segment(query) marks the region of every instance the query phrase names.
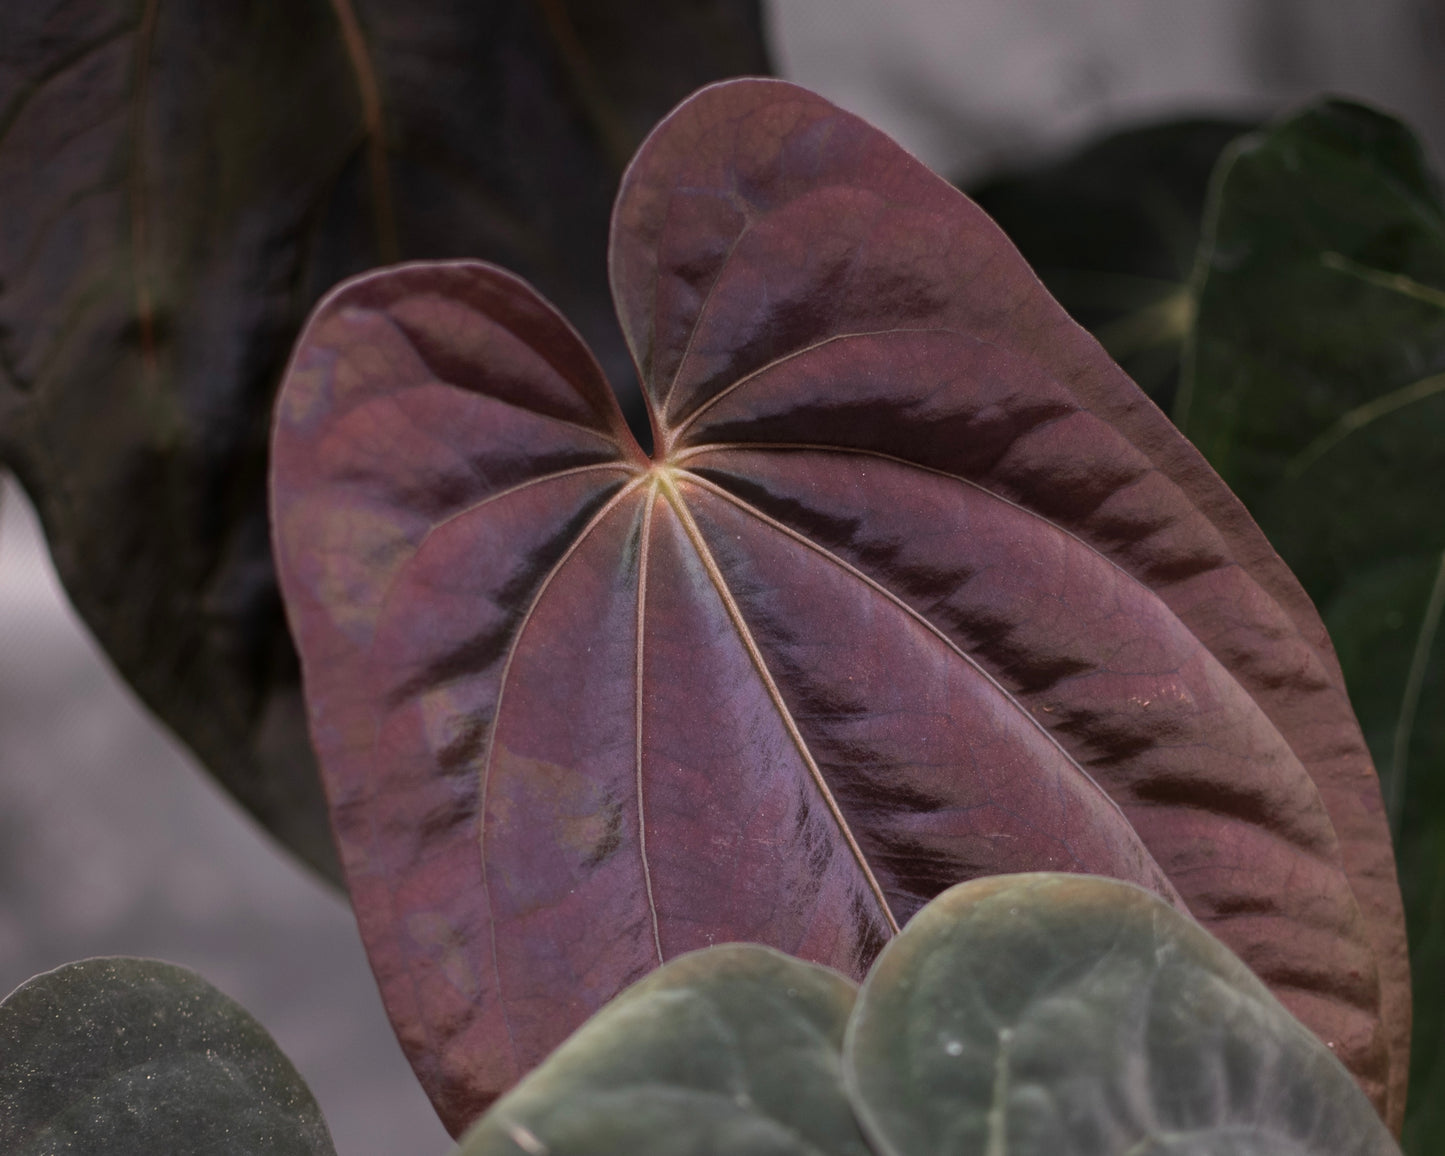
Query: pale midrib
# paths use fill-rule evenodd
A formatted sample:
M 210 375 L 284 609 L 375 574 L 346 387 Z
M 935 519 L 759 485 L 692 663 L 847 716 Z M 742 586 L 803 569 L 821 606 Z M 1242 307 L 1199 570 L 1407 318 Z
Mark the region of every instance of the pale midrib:
M 390 313 L 384 310 L 376 310 L 375 315 L 387 324 L 409 347 L 431 376 L 433 383 L 506 407 L 515 412 L 559 425 L 599 440 L 622 453 L 631 455 L 628 441 L 635 443 L 623 420 L 619 428 L 600 430 L 569 418 L 545 412 L 527 405 L 520 401 L 500 396 L 494 393 L 479 394 L 447 378 L 433 363 L 414 336 Z M 571 386 L 570 382 L 548 362 L 547 369 L 565 386 Z M 617 412 L 614 404 L 611 413 L 602 416 L 612 425 Z
M 1405 274 L 1376 268 L 1354 261 L 1340 253 L 1327 250 L 1320 255 L 1320 263 L 1327 268 L 1355 278 L 1368 284 L 1445 310 L 1445 290 L 1422 283 Z
M 747 373 L 702 402 L 686 415 L 679 417 L 669 429 L 669 443 L 673 444 L 706 412 L 742 388 L 775 370 L 811 353 L 835 343 L 851 340 L 900 334 L 966 337 L 983 345 L 990 345 L 957 330 L 940 327 L 910 328 L 896 326 L 886 329 L 871 331 L 857 331 L 834 334 L 780 357 L 775 358 Z
M 515 1037 L 507 1011 L 507 1002 L 502 996 L 502 985 L 497 947 L 496 920 L 490 917 L 491 894 L 488 877 L 485 844 L 488 787 L 497 731 L 501 718 L 508 681 L 522 639 L 548 589 L 559 574 L 601 522 L 627 497 L 646 481 L 646 476 L 639 476 L 620 490 L 593 516 L 548 571 L 519 622 L 508 649 L 499 681 L 497 697 L 481 764 L 481 781 L 479 790 L 477 841 L 483 894 L 487 895 L 489 908 L 488 929 L 490 954 L 498 1001 L 510 1041 L 515 1045 Z
M 1409 748 L 1426 671 L 1445 603 L 1445 552 L 1442 552 L 1418 632 L 1402 698 L 1393 739 L 1387 815 L 1396 838 L 1400 836 Z
M 639 567 L 636 627 L 636 662 L 634 692 L 635 714 L 636 795 L 637 801 L 639 851 L 654 939 L 659 964 L 664 961 L 659 924 L 646 845 L 646 822 L 644 802 L 644 754 L 643 731 L 644 707 L 644 650 L 647 584 L 651 530 L 658 489 L 654 482 L 646 500 L 639 547 Z
M 569 468 L 533 477 L 506 488 L 494 492 L 481 499 L 447 515 L 430 527 L 419 541 L 414 554 L 419 552 L 432 535 L 461 519 L 491 504 L 509 497 L 538 485 L 596 471 L 614 471 L 637 474 L 637 469 L 626 462 L 602 462 Z
M 1108 803 L 1127 823 L 1128 819 L 1119 805 L 1020 700 L 929 619 L 874 579 L 832 551 L 795 531 L 705 478 L 689 472 L 688 481 L 709 491 L 744 513 L 833 564 L 908 616 L 982 678 L 1008 702 Z M 1166 877 L 1160 867 L 1160 878 Z
M 913 461 L 880 451 L 846 446 L 815 443 L 753 443 L 739 442 L 706 444 L 690 447 L 674 456 L 674 463 L 681 467 L 682 461 L 704 453 L 731 452 L 805 452 L 862 456 L 888 462 L 961 484 L 1044 525 L 1100 557 L 1123 578 L 1140 588 L 1157 594 L 1137 577 L 1079 535 L 1045 515 L 1007 497 L 963 475 Z M 700 477 L 689 470 L 689 477 Z
M 752 229 L 752 221 L 745 221 L 723 258 L 703 300 L 699 306 L 677 365 L 659 404 L 657 412 L 661 423 L 666 425 L 668 412 L 679 380 L 684 370 L 715 294 L 739 246 Z M 665 431 L 663 451 L 669 450 L 674 443 L 676 434 L 669 426 Z
M 863 456 L 885 461 L 961 484 L 1045 526 L 1076 543 L 1100 558 L 1125 580 L 1157 597 L 1158 593 L 1108 555 L 1094 546 L 1078 534 L 1041 513 L 1009 498 L 963 475 L 879 451 L 848 446 L 813 443 L 740 443 L 706 444 L 688 448 L 675 456 L 675 464 L 703 453 L 771 451 L 825 453 Z M 1166 607 L 1193 637 L 1199 638 L 1166 602 Z M 1230 669 L 1216 656 L 1215 660 L 1238 682 Z M 1200 645 L 1213 656 L 1213 651 L 1200 640 Z M 1150 473 L 1159 472 L 1151 463 Z M 1228 565 L 1238 567 L 1239 563 L 1232 561 Z M 1270 603 L 1279 606 L 1274 599 L 1270 598 Z M 689 469 L 689 476 L 698 477 Z
M 1284 473 L 1286 479 L 1295 480 L 1321 458 L 1353 434 L 1407 406 L 1426 400 L 1445 391 L 1445 372 L 1423 378 L 1378 397 L 1347 412 L 1287 463 Z
M 681 468 L 682 461 L 706 452 L 797 451 L 864 456 L 886 461 L 962 484 L 1048 527 L 1099 557 L 1124 580 L 1157 598 L 1210 658 L 1254 703 L 1313 786 L 1323 812 L 1334 824 L 1314 775 L 1280 725 L 1236 672 L 1193 629 L 1158 592 L 1078 534 L 1039 513 L 964 476 L 878 451 L 844 446 L 812 443 L 716 443 L 690 447 L 674 456 L 674 464 Z M 1322 862 L 1331 863 L 1343 870 L 1323 849 L 1317 850 L 1287 839 L 1289 846 Z M 1236 568 L 1275 606 L 1285 613 L 1278 603 L 1238 561 L 1230 560 L 1229 566 Z M 1329 686 L 1345 698 L 1343 687 L 1330 678 Z M 1318 657 L 1318 651 L 1297 633 L 1301 643 Z M 1339 853 L 1338 833 L 1334 844 Z M 690 477 L 697 478 L 696 474 L 688 471 Z
M 987 1139 L 986 1156 L 1008 1156 L 1008 1102 L 1010 1086 L 1010 1051 L 1013 1038 L 1013 1029 L 1005 1027 L 999 1030 L 989 1108 L 986 1115 L 987 1123 Z
M 151 283 L 148 226 L 148 203 L 144 144 L 146 110 L 149 99 L 149 77 L 150 61 L 160 0 L 147 0 L 137 35 L 131 133 L 130 184 L 130 222 L 132 267 L 142 361 L 146 374 L 153 377 L 158 367 L 155 344 L 154 305 Z
M 725 499 L 744 512 L 833 562 L 903 610 L 992 684 L 1078 770 L 1121 815 L 1125 812 L 1023 703 L 925 617 L 880 584 L 842 558 L 696 473 L 686 471 L 688 480 Z M 968 486 L 978 492 L 1042 523 L 1104 560 L 1121 577 L 1158 599 L 1157 593 L 1082 538 L 1044 516 L 962 476 L 874 451 L 812 444 L 740 444 L 699 446 L 678 456 L 685 457 L 705 451 L 774 449 L 857 454 L 882 459 Z M 1256 824 L 1254 829 L 1263 831 L 1296 851 L 1318 861 L 1339 867 L 1324 851 L 1307 846 Z M 1180 626 L 1237 686 L 1240 680 L 1166 603 L 1164 605 Z M 1282 732 L 1261 706 L 1257 707 L 1279 736 L 1284 747 L 1310 781 L 1323 809 L 1319 787 Z M 1169 879 L 1161 870 L 1161 878 Z
M 680 493 L 670 481 L 663 481 L 669 502 L 677 514 L 692 545 L 704 567 L 771 701 L 874 897 L 892 933 L 896 935 L 899 927 L 881 887 L 833 793 L 829 787 L 781 693 L 726 581 Z
M 391 189 L 379 85 L 372 60 L 352 4 L 352 0 L 331 0 L 331 6 L 339 24 L 348 58 L 354 74 L 361 103 L 368 162 L 368 172 L 373 198 L 373 214 L 379 252 L 383 265 L 398 261 L 400 252 Z
M 587 50 L 565 8 L 558 0 L 537 0 L 556 47 L 571 81 L 584 116 L 593 124 L 616 175 L 624 170 L 631 156 L 633 143 L 603 86 L 599 81 L 588 57 Z

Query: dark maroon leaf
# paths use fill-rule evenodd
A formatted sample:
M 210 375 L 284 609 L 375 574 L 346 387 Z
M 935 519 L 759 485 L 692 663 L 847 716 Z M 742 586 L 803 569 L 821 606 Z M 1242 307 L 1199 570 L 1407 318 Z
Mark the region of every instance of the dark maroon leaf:
M 578 0 L 251 0 L 245 4 L 204 0 L 7 0 L 0 4 L 0 465 L 14 470 L 36 503 L 67 592 L 121 672 L 243 805 L 303 859 L 340 880 L 306 735 L 296 659 L 285 628 L 268 547 L 265 502 L 267 419 L 285 359 L 308 309 L 337 280 L 396 258 L 483 256 L 523 270 L 570 312 L 622 388 L 638 393 L 608 297 L 605 257 L 608 215 L 622 167 L 648 127 L 696 86 L 718 77 L 767 71 L 757 0 L 582 3 Z
M 1046 293 L 996 227 L 971 203 L 868 125 L 792 84 L 742 80 L 708 88 L 669 116 L 633 161 L 613 215 L 613 292 L 650 400 L 657 452 L 650 462 L 628 434 L 597 365 L 557 313 L 520 280 L 483 263 L 401 266 L 349 282 L 320 305 L 296 351 L 277 411 L 272 512 L 284 591 L 303 657 L 311 719 L 354 902 L 393 1020 L 421 1078 L 454 1131 L 616 992 L 666 958 L 719 940 L 757 940 L 857 977 L 904 920 L 950 883 L 988 873 L 1046 869 L 1115 875 L 1185 907 L 1246 960 L 1344 1060 L 1378 1104 L 1388 1075 L 1376 953 L 1352 890 L 1359 864 L 1389 845 L 1375 779 L 1319 618 L 1248 516 L 1193 449 Z

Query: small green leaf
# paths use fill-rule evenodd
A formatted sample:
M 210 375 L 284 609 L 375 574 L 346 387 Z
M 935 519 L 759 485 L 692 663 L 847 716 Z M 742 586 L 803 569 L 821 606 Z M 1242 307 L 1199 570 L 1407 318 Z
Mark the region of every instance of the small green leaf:
M 878 1152 L 890 1156 L 1359 1156 L 1399 1152 L 1371 1105 L 1345 1068 L 1226 947 L 1161 900 L 1130 884 L 1091 876 L 1032 874 L 986 877 L 953 888 L 925 907 L 881 955 L 860 993 L 846 1042 L 844 1066 L 859 1117 Z
M 1396 839 L 1418 1008 L 1409 1045 L 1403 952 L 1382 959 L 1387 1028 L 1396 1057 L 1412 1050 L 1406 1146 L 1425 1154 L 1445 1146 L 1445 1022 L 1439 993 L 1445 948 L 1438 926 L 1445 899 L 1445 684 L 1445 507 L 1440 503 L 1445 467 L 1445 202 L 1414 135 L 1394 118 L 1344 101 L 1323 101 L 1234 144 L 1216 174 L 1197 270 L 1197 322 L 1176 417 L 1243 501 L 1322 611 L 1380 776 Z M 1359 865 L 1352 878 L 1379 880 L 1378 895 L 1359 894 L 1366 918 L 1391 918 L 1390 861 Z M 1404 1102 L 1404 1063 L 1394 1063 L 1389 1118 L 1397 1125 Z M 1338 831 L 1348 864 L 1353 832 Z
M 330 1135 L 310 1090 L 262 1026 L 239 1005 L 187 969 L 154 960 L 114 957 L 73 962 L 28 980 L 0 1004 L 0 1150 L 8 1156 L 51 1156 L 56 1153 L 152 1156 L 175 1153 L 224 1153 L 228 1156 L 334 1156 Z
M 841 1042 L 854 998 L 853 984 L 837 974 L 758 945 L 723 945 L 679 957 L 624 992 L 576 1032 L 550 1058 L 497 1103 L 464 1138 L 456 1156 L 660 1156 L 704 1152 L 712 1156 L 870 1156 L 845 1097 L 840 1069 Z

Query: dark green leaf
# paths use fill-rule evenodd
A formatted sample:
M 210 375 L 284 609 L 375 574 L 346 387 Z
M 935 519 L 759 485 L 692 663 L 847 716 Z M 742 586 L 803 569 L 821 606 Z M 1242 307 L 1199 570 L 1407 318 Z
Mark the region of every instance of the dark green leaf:
M 859 994 L 845 1049 L 845 1069 L 860 1120 L 878 1152 L 891 1156 L 1380 1156 L 1399 1152 L 1368 1100 L 1332 1053 L 1291 1016 L 1244 964 L 1188 918 L 1134 885 L 1090 876 L 1036 874 L 988 877 L 955 887 L 925 907 L 882 953 Z
M 1238 142 L 1220 164 L 1199 264 L 1197 328 L 1178 420 L 1250 509 L 1323 612 L 1382 778 L 1397 838 L 1413 963 L 1422 1005 L 1416 1019 L 1408 1136 L 1422 1153 L 1445 1146 L 1445 1014 L 1440 993 L 1445 955 L 1440 926 L 1445 890 L 1445 636 L 1440 627 L 1445 584 L 1445 207 L 1414 136 L 1396 120 L 1357 105 L 1327 100 Z M 1360 898 L 1367 917 L 1386 910 L 1393 864 L 1383 860 L 1359 874 L 1379 879 L 1379 899 Z M 1405 975 L 1405 960 L 1381 958 L 1385 974 Z M 1391 1119 L 1398 1121 L 1404 1088 L 1392 1090 Z M 1399 1014 L 1386 1016 L 1400 1032 L 1407 1020 Z M 1353 832 L 1339 831 L 1348 856 Z
M 759 946 L 734 943 L 680 956 L 626 991 L 585 1024 L 542 1065 L 493 1106 L 463 1140 L 457 1156 L 665 1156 L 868 1156 L 870 1151 L 859 1132 L 842 1085 L 839 1050 L 854 997 L 854 986 L 838 974 Z
M 1169 121 L 1109 134 L 1066 159 L 995 179 L 971 191 L 971 195 L 1001 225 L 1057 299 L 1158 403 L 1166 406 L 1176 390 L 1181 346 L 1193 316 L 1189 284 L 1211 170 L 1226 144 L 1255 125 L 1247 120 L 1195 118 Z
M 338 879 L 324 807 L 307 743 L 296 668 L 271 570 L 264 493 L 266 435 L 272 395 L 298 326 L 321 292 L 343 277 L 397 257 L 487 257 L 519 270 L 566 310 L 620 384 L 633 374 L 611 307 L 604 261 L 610 206 L 622 165 L 648 127 L 696 86 L 725 75 L 766 71 L 757 0 L 697 0 L 599 5 L 572 0 L 512 0 L 482 5 L 456 0 L 259 0 L 255 3 L 29 0 L 0 6 L 0 453 L 33 497 L 70 596 L 124 676 L 251 812 L 309 863 Z
M 334 1151 L 326 1125 L 308 1088 L 262 1026 L 248 1012 L 189 970 L 154 960 L 114 957 L 75 962 L 29 980 L 0 1004 L 0 1151 L 12 1156 L 224 1153 L 228 1156 L 332 1156 Z

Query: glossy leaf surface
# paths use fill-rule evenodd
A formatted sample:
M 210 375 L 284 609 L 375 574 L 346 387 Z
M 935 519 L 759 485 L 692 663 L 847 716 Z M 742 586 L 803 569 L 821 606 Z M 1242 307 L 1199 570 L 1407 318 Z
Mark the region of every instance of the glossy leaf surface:
M 1440 624 L 1445 585 L 1445 203 L 1415 139 L 1399 121 L 1357 105 L 1331 101 L 1314 106 L 1240 142 L 1222 165 L 1200 261 L 1199 310 L 1190 369 L 1191 392 L 1181 400 L 1183 426 L 1245 501 L 1323 611 L 1382 776 L 1399 835 L 1401 870 L 1421 999 L 1411 1104 L 1419 1116 L 1411 1131 L 1420 1152 L 1445 1145 L 1445 942 L 1440 931 L 1445 913 L 1445 634 Z M 1397 917 L 1383 848 L 1366 840 L 1357 853 L 1361 864 L 1378 855 L 1379 894 L 1362 893 L 1365 915 L 1394 925 Z M 1402 953 L 1381 958 L 1388 974 L 1406 974 Z M 1395 1121 L 1404 1102 L 1403 1064 L 1391 1101 Z
M 310 1090 L 262 1026 L 241 1007 L 188 969 L 153 960 L 111 956 L 69 964 L 31 979 L 0 1003 L 0 1148 L 9 1156 L 50 1156 L 55 1153 L 105 1153 L 109 1156 L 153 1156 L 158 1153 L 221 1152 L 244 1156 L 334 1156 L 331 1138 Z
M 267 418 L 285 359 L 308 309 L 336 280 L 398 257 L 486 256 L 524 271 L 566 308 L 621 387 L 637 392 L 606 290 L 607 216 L 623 164 L 648 127 L 694 87 L 720 76 L 767 71 L 756 0 L 669 0 L 668 4 L 428 0 L 261 0 L 255 3 L 23 0 L 0 5 L 0 463 L 14 470 L 34 500 L 69 595 L 121 672 L 247 809 L 310 864 L 339 877 L 304 725 L 298 671 L 275 588 L 265 510 Z
M 674 955 L 720 940 L 760 941 L 857 977 L 906 918 L 951 883 L 983 874 L 1050 868 L 1123 877 L 1188 908 L 1255 968 L 1380 1097 L 1387 1077 L 1374 953 L 1393 949 L 1398 927 L 1367 938 L 1335 828 L 1389 853 L 1374 775 L 1319 620 L 1276 554 L 1198 454 L 1050 298 L 994 224 L 876 130 L 804 90 L 780 82 L 740 81 L 707 88 L 662 123 L 628 170 L 613 220 L 613 292 L 650 401 L 658 453 L 649 461 L 629 436 L 595 361 L 556 312 L 522 281 L 482 263 L 404 266 L 352 281 L 322 303 L 299 343 L 277 410 L 272 517 L 288 611 L 303 652 L 309 708 L 356 911 L 392 1017 L 423 1082 L 455 1131 L 624 985 Z
M 565 1156 L 660 1156 L 701 1152 L 721 1156 L 871 1156 L 846 1097 L 841 1068 L 842 1043 L 855 992 L 852 983 L 835 973 L 754 945 L 735 944 L 705 949 L 670 962 L 605 1007 L 484 1116 L 463 1140 L 457 1156 L 515 1156 L 518 1151 Z
M 1348 1072 L 1223 945 L 1156 897 L 1117 881 L 1076 876 L 1022 875 L 978 880 L 953 888 L 924 909 L 883 952 L 860 992 L 848 1033 L 844 1065 L 858 1117 L 881 1156 L 1145 1156 L 1391 1156 L 1400 1150 Z
M 1182 349 L 1193 323 L 1192 274 L 1211 174 L 1222 150 L 1256 122 L 1218 118 L 1186 118 L 1141 126 L 1103 136 L 1066 158 L 1000 176 L 967 191 L 1004 230 L 1061 305 L 1096 337 L 1143 390 L 1168 411 L 1177 389 Z

